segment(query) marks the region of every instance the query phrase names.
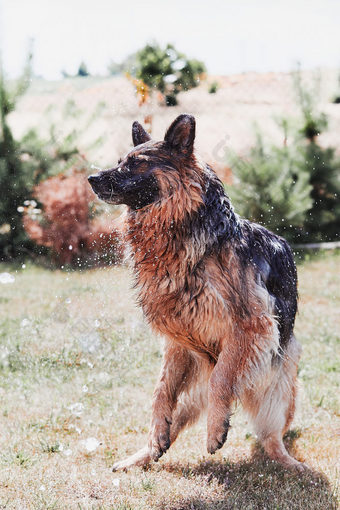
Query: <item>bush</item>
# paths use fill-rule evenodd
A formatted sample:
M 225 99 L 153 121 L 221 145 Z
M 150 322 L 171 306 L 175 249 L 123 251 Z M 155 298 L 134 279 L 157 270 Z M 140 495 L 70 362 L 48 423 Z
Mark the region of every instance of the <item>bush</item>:
M 166 105 L 172 106 L 177 104 L 177 94 L 182 91 L 186 91 L 199 85 L 201 75 L 205 72 L 205 67 L 203 63 L 194 59 L 188 59 L 185 54 L 178 52 L 172 45 L 168 44 L 165 48 L 161 48 L 158 44 L 148 44 L 136 54 L 136 78 L 142 80 L 149 88 L 157 90 L 163 94 Z
M 230 192 L 241 214 L 265 225 L 272 230 L 284 236 L 291 241 L 316 242 L 338 240 L 340 231 L 340 161 L 333 147 L 323 148 L 317 143 L 317 137 L 327 126 L 327 117 L 316 109 L 317 86 L 313 92 L 303 85 L 300 72 L 294 74 L 295 87 L 301 112 L 301 118 L 295 122 L 295 132 L 291 135 L 292 143 L 286 147 L 288 124 L 286 120 L 280 120 L 284 131 L 283 136 L 284 143 L 282 147 L 272 147 L 265 149 L 260 134 L 257 138 L 257 143 L 246 159 L 241 159 L 229 154 L 229 162 L 238 181 Z
M 27 167 L 22 159 L 21 148 L 20 144 L 14 139 L 10 128 L 7 121 L 7 117 L 10 112 L 14 110 L 17 99 L 25 92 L 29 83 L 31 64 L 31 55 L 29 55 L 26 67 L 22 77 L 15 85 L 12 89 L 5 81 L 2 69 L 0 67 L 0 187 L 1 191 L 0 212 L 0 260 L 4 260 L 15 257 L 21 256 L 27 252 L 31 246 L 23 228 L 21 218 L 20 207 L 25 199 L 30 197 L 32 178 L 31 169 Z
M 236 210 L 245 217 L 262 224 L 271 230 L 291 240 L 298 239 L 301 235 L 307 212 L 312 206 L 311 192 L 312 187 L 309 181 L 308 170 L 303 168 L 301 157 L 294 149 L 286 146 L 280 148 L 273 146 L 268 149 L 264 147 L 262 137 L 258 134 L 256 144 L 251 150 L 248 158 L 244 159 L 229 154 L 229 163 L 238 182 L 228 189 Z
M 41 206 L 40 210 L 35 202 L 30 201 L 25 209 L 23 220 L 25 229 L 30 238 L 39 245 L 51 249 L 53 259 L 56 264 L 82 265 L 102 260 L 113 264 L 120 256 L 119 239 L 118 232 L 113 228 L 112 217 L 94 216 L 94 202 L 95 197 L 88 183 L 85 171 L 79 159 L 78 168 L 74 167 L 68 175 L 63 174 L 47 179 L 36 186 L 32 193 Z
M 317 242 L 338 240 L 340 235 L 340 159 L 336 156 L 334 148 L 322 148 L 316 142 L 312 141 L 304 146 L 301 151 L 302 155 L 302 166 L 307 170 L 309 177 L 309 181 L 312 187 L 311 195 L 312 201 L 312 206 L 309 210 L 304 223 L 305 239 L 310 242 Z
M 79 66 L 77 74 L 77 76 L 81 77 L 85 77 L 89 76 L 90 73 L 89 73 L 86 65 L 85 62 L 82 61 Z
M 217 91 L 219 87 L 219 85 L 217 81 L 213 81 L 209 86 L 208 91 L 210 94 L 215 94 Z
M 304 225 L 305 240 L 311 242 L 339 240 L 340 230 L 340 160 L 336 155 L 335 148 L 330 147 L 326 148 L 321 147 L 317 142 L 318 135 L 328 127 L 328 117 L 323 113 L 318 112 L 316 104 L 319 94 L 319 79 L 315 80 L 313 89 L 303 84 L 301 73 L 297 72 L 294 76 L 294 82 L 302 117 L 303 127 L 298 130 L 298 134 L 295 138 L 295 144 L 301 155 L 301 167 L 309 173 L 309 181 L 312 187 L 311 194 L 312 206 L 308 212 Z

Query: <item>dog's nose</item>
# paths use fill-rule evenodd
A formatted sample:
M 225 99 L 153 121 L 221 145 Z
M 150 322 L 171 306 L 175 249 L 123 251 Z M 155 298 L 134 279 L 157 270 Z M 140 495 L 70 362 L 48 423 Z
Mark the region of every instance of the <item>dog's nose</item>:
M 88 180 L 91 185 L 96 183 L 96 181 L 97 183 L 100 177 L 98 174 L 93 174 L 88 177 Z

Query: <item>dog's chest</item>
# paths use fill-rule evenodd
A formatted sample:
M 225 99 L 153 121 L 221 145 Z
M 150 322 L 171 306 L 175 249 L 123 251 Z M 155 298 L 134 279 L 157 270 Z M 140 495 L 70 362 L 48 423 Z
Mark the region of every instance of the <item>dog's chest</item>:
M 195 272 L 181 276 L 177 274 L 168 274 L 158 275 L 145 279 L 140 287 L 140 303 L 147 318 L 155 331 L 173 338 L 180 337 L 190 337 L 199 342 L 218 342 L 221 336 L 225 335 L 230 318 L 228 298 L 222 282 L 210 277 L 209 270 L 202 272 Z

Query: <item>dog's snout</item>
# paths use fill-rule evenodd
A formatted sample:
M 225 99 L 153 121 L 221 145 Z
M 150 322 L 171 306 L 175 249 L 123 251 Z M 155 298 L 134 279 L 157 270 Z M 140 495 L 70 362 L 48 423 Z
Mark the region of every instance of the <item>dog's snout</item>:
M 88 177 L 88 180 L 90 184 L 94 184 L 98 182 L 100 178 L 99 174 L 93 174 Z

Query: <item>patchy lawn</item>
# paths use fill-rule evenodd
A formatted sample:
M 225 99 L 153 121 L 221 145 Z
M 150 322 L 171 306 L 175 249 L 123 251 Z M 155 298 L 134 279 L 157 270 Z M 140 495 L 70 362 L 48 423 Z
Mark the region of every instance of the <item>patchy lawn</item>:
M 52 272 L 33 266 L 17 269 L 7 265 L 0 266 L 0 273 L 8 272 L 15 277 L 14 283 L 0 284 L 0 428 L 0 509 L 87 509 L 138 510 L 147 509 L 190 510 L 235 509 L 320 510 L 336 508 L 337 460 L 340 456 L 338 435 L 340 430 L 339 407 L 339 303 L 340 255 L 326 254 L 300 264 L 300 311 L 297 322 L 296 333 L 304 348 L 300 371 L 300 404 L 293 427 L 286 440 L 291 452 L 313 469 L 303 475 L 286 471 L 266 458 L 256 443 L 246 418 L 238 408 L 232 420 L 233 427 L 222 451 L 211 457 L 205 451 L 205 421 L 184 432 L 168 453 L 148 471 L 135 469 L 127 473 L 111 473 L 112 462 L 133 452 L 146 441 L 152 392 L 161 362 L 161 340 L 153 336 L 134 303 L 130 275 L 126 268 L 99 269 L 86 272 Z

